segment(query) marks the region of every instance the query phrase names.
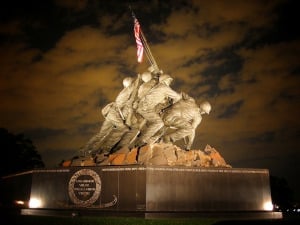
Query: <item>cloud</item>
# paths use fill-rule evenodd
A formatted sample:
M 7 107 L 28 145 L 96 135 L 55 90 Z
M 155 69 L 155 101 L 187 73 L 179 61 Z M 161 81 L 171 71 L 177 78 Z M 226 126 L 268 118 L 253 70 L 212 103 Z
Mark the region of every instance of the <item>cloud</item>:
M 23 33 L 20 28 L 21 24 L 20 21 L 16 20 L 14 20 L 7 23 L 3 23 L 3 21 L 0 25 L 0 34 L 2 35 L 9 36 L 22 35 Z
M 63 7 L 69 9 L 71 9 L 75 11 L 80 11 L 86 8 L 86 7 L 88 3 L 88 1 L 86 0 L 56 0 L 54 1 L 57 6 Z
M 217 25 L 221 25 L 231 23 L 235 24 L 242 23 L 246 26 L 252 27 L 269 26 L 272 21 L 277 18 L 274 9 L 283 1 L 274 1 L 270 2 L 258 1 L 240 1 L 236 0 L 224 1 L 213 0 L 211 1 L 193 1 L 193 3 L 198 10 L 200 16 L 198 21 L 201 23 L 209 23 Z
M 98 30 L 88 27 L 82 27 L 65 34 L 51 51 L 44 53 L 36 49 L 28 49 L 25 44 L 20 43 L 19 45 L 7 46 L 5 51 L 0 51 L 4 59 L 1 64 L 1 71 L 2 73 L 0 86 L 2 95 L 1 113 L 6 114 L 5 119 L 1 124 L 8 127 L 12 122 L 20 129 L 27 127 L 34 127 L 38 125 L 42 127 L 57 128 L 65 128 L 72 125 L 68 122 L 70 118 L 77 118 L 78 122 L 91 122 L 92 117 L 90 111 L 95 110 L 96 106 L 99 102 L 99 96 L 108 99 L 105 101 L 111 101 L 122 86 L 117 62 L 120 60 L 119 53 L 124 41 L 122 36 L 109 36 L 105 35 Z M 17 121 L 13 121 L 18 110 L 22 117 Z M 80 111 L 75 109 L 80 106 Z
M 269 121 L 268 126 L 270 128 L 278 128 L 283 125 L 299 124 L 296 118 L 299 112 L 299 107 L 294 108 L 295 104 L 297 104 L 297 96 L 299 96 L 299 92 L 296 84 L 300 82 L 299 77 L 292 74 L 298 66 L 297 58 L 296 55 L 300 55 L 298 42 L 292 42 L 290 43 L 283 43 L 262 47 L 264 48 L 253 50 L 241 51 L 241 55 L 245 58 L 245 62 L 242 72 L 241 70 L 242 80 L 246 82 L 242 84 L 238 90 L 243 95 L 248 98 L 247 99 L 244 110 L 247 111 L 254 111 L 258 110 L 265 113 L 262 117 L 264 118 L 265 122 Z M 248 82 L 249 80 L 253 80 L 253 82 Z M 247 85 L 250 88 L 246 88 Z

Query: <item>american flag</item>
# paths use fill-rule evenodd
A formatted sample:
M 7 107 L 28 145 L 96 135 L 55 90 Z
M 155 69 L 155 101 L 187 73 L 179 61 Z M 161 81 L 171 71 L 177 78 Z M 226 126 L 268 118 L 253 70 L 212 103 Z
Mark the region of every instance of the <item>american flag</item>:
M 143 52 L 144 48 L 140 37 L 140 25 L 137 19 L 135 17 L 134 19 L 134 33 L 136 41 L 137 47 L 137 60 L 140 64 L 142 62 L 143 58 Z

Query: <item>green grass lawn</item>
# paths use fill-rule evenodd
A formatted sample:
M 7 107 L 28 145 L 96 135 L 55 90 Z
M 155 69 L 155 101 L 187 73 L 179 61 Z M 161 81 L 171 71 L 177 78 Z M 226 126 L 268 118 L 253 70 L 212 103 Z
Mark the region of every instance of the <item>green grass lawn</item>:
M 65 217 L 40 216 L 19 215 L 12 217 L 6 218 L 2 217 L 0 221 L 0 225 L 241 225 L 239 224 L 248 225 L 296 225 L 300 224 L 298 219 L 296 220 L 283 220 L 279 219 L 271 220 L 225 220 L 219 219 L 197 218 L 188 218 L 184 219 L 182 218 L 154 219 L 150 219 L 130 217 Z
M 126 218 L 120 217 L 61 217 L 36 216 L 35 216 L 15 216 L 10 218 L 6 220 L 5 224 L 16 225 L 197 225 L 212 225 L 218 221 L 214 219 L 194 219 L 196 218 L 190 219 L 148 219 L 140 218 L 124 217 Z
M 3 225 L 237 225 L 241 224 L 246 225 L 281 225 L 300 224 L 300 215 L 284 216 L 284 219 L 272 219 L 258 220 L 254 219 L 246 220 L 240 219 L 242 220 L 223 218 L 198 218 L 194 217 L 186 218 L 174 218 L 152 219 L 146 219 L 143 217 L 132 217 L 130 216 L 126 217 L 110 216 L 106 215 L 98 216 L 77 215 L 73 217 L 64 215 L 65 216 L 59 216 L 23 215 L 20 214 L 20 211 L 16 211 L 0 209 L 0 224 Z

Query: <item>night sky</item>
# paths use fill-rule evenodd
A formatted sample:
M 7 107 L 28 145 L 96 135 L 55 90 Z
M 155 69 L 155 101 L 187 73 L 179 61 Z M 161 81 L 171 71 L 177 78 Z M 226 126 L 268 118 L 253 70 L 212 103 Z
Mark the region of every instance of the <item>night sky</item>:
M 64 159 L 69 159 L 78 154 L 78 150 L 99 130 L 103 121 L 101 110 L 106 104 L 114 100 L 117 94 L 121 91 L 123 78 L 130 76 L 135 78 L 137 74 L 146 71 L 149 65 L 145 57 L 143 63 L 137 64 L 136 47 L 133 31 L 133 21 L 128 7 L 130 3 L 138 19 L 160 69 L 174 78 L 172 88 L 178 92 L 186 92 L 198 102 L 206 100 L 212 104 L 212 110 L 209 115 L 205 115 L 197 130 L 193 148 L 203 150 L 207 144 L 217 149 L 229 164 L 236 168 L 268 168 L 272 175 L 285 178 L 294 191 L 300 190 L 299 172 L 300 168 L 300 109 L 299 105 L 300 89 L 300 66 L 299 15 L 297 1 L 277 0 L 266 0 L 186 1 L 142 1 L 59 0 L 55 1 L 3 1 L 0 8 L 0 126 L 14 133 L 23 133 L 33 141 L 47 167 L 56 167 Z

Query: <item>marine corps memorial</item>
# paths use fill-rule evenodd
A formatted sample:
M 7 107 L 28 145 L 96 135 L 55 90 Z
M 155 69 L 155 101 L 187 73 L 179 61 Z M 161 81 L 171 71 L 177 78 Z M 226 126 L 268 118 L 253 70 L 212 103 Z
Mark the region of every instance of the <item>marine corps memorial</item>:
M 21 200 L 28 203 L 28 207 L 21 210 L 23 215 L 48 215 L 52 214 L 113 216 L 142 216 L 146 218 L 169 217 L 218 217 L 267 219 L 281 218 L 281 214 L 272 211 L 272 203 L 269 180 L 269 171 L 265 169 L 241 168 L 232 168 L 215 148 L 207 144 L 204 150 L 193 149 L 193 141 L 197 138 L 196 129 L 204 118 L 211 113 L 213 106 L 206 100 L 198 103 L 189 94 L 172 89 L 171 84 L 174 79 L 159 68 L 151 52 L 137 19 L 134 15 L 134 31 L 137 48 L 138 61 L 142 60 L 143 53 L 145 53 L 150 63 L 148 69 L 135 77 L 124 77 L 123 82 L 123 88 L 112 102 L 103 107 L 101 112 L 104 119 L 100 130 L 96 133 L 80 148 L 78 157 L 65 161 L 60 168 L 33 170 L 25 173 L 13 175 L 6 178 L 6 187 L 11 193 L 6 199 Z

